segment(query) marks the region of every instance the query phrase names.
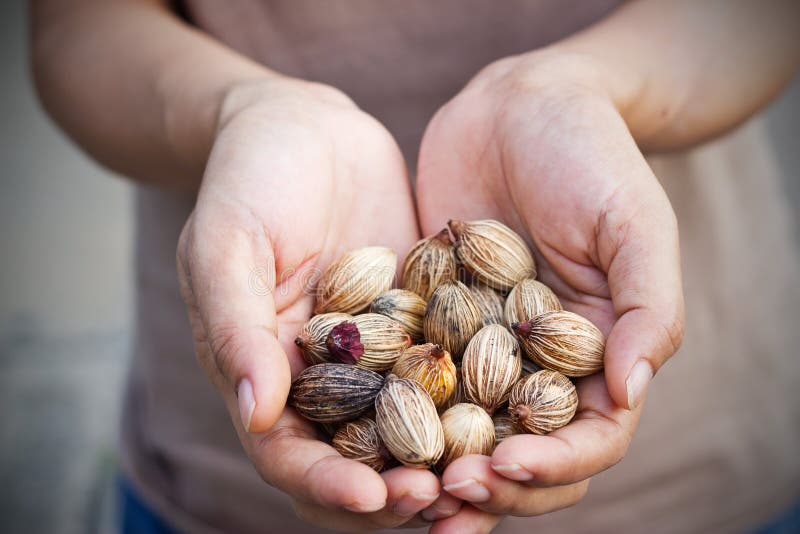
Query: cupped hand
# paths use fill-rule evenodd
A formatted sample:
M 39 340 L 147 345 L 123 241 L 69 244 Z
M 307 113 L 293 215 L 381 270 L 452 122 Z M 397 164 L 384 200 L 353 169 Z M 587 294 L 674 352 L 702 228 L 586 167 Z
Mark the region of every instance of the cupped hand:
M 424 136 L 419 159 L 417 190 L 418 213 L 425 236 L 443 228 L 448 218 L 472 219 L 493 218 L 504 222 L 524 236 L 536 254 L 540 280 L 555 290 L 565 308 L 591 319 L 607 336 L 604 373 L 578 380 L 579 408 L 572 423 L 546 436 L 516 435 L 498 446 L 492 457 L 470 456 L 456 460 L 442 475 L 445 491 L 472 504 L 459 514 L 435 524 L 434 532 L 456 532 L 466 524 L 489 528 L 504 514 L 537 515 L 574 504 L 585 494 L 589 478 L 623 458 L 636 427 L 647 385 L 654 374 L 677 349 L 683 334 L 683 304 L 676 219 L 664 191 L 651 171 L 612 100 L 594 83 L 597 66 L 584 57 L 550 53 L 536 53 L 502 60 L 486 68 L 435 115 Z
M 291 380 L 305 365 L 292 340 L 312 312 L 313 294 L 309 289 L 324 267 L 347 250 L 368 245 L 385 245 L 403 255 L 419 236 L 403 158 L 389 133 L 339 92 L 324 86 L 280 78 L 234 88 L 224 99 L 217 133 L 194 210 L 182 233 L 177 250 L 178 272 L 200 364 L 223 396 L 244 448 L 263 479 L 291 496 L 298 515 L 306 521 L 329 528 L 353 530 L 402 525 L 439 496 L 440 485 L 433 473 L 400 467 L 379 475 L 364 465 L 341 457 L 332 447 L 317 438 L 314 426 L 285 406 Z

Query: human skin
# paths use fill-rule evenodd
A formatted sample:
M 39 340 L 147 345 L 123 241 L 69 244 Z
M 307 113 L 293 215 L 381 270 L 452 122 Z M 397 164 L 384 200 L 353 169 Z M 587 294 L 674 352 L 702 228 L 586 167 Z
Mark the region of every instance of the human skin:
M 576 380 L 580 404 L 574 421 L 547 436 L 519 435 L 505 440 L 490 457 L 472 455 L 454 461 L 443 474 L 444 499 L 454 496 L 470 503 L 459 513 L 434 526 L 436 532 L 463 532 L 463 528 L 489 529 L 505 515 L 532 516 L 570 506 L 584 496 L 591 476 L 621 461 L 635 432 L 648 382 L 680 346 L 684 324 L 677 223 L 666 195 L 644 159 L 643 151 L 676 150 L 716 136 L 740 123 L 772 97 L 790 79 L 798 64 L 798 4 L 782 1 L 756 5 L 751 2 L 633 2 L 593 27 L 548 48 L 499 60 L 484 69 L 431 120 L 423 139 L 418 163 L 417 204 L 423 235 L 435 233 L 450 219 L 493 218 L 507 223 L 524 237 L 534 250 L 539 270 L 538 278 L 553 288 L 565 307 L 590 319 L 607 335 L 604 374 Z
M 622 459 L 635 429 L 648 379 L 676 350 L 682 334 L 683 317 L 676 223 L 666 197 L 640 151 L 678 149 L 715 136 L 743 121 L 776 94 L 797 66 L 797 2 L 640 1 L 620 9 L 591 28 L 543 50 L 500 60 L 482 71 L 432 119 L 422 143 L 418 173 L 418 216 L 425 236 L 441 228 L 448 217 L 499 218 L 520 232 L 535 249 L 542 280 L 551 285 L 568 308 L 590 317 L 608 336 L 605 374 L 579 380 L 580 410 L 575 422 L 548 436 L 517 436 L 504 442 L 491 457 L 470 456 L 455 461 L 443 475 L 444 493 L 433 474 L 399 467 L 380 476 L 315 439 L 310 425 L 284 406 L 290 381 L 303 365 L 291 340 L 312 309 L 311 297 L 303 290 L 308 273 L 322 269 L 346 249 L 381 243 L 404 253 L 419 235 L 404 163 L 390 134 L 337 89 L 286 78 L 235 53 L 174 18 L 158 1 L 38 0 L 32 10 L 34 72 L 42 101 L 53 117 L 92 157 L 120 173 L 161 187 L 197 192 L 197 203 L 178 244 L 178 271 L 200 362 L 226 402 L 245 450 L 266 482 L 291 495 L 299 516 L 313 524 L 348 530 L 421 523 L 420 510 L 436 532 L 485 532 L 506 514 L 535 515 L 572 505 L 584 495 L 590 476 Z M 256 269 L 266 292 L 251 292 L 245 283 Z

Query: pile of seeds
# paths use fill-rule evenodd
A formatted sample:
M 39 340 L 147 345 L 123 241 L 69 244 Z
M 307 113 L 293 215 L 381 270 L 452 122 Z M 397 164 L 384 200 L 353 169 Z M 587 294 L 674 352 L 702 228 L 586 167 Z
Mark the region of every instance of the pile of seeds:
M 603 369 L 604 336 L 589 320 L 563 309 L 553 290 L 536 280 L 536 262 L 522 239 L 509 228 L 493 219 L 469 222 L 451 220 L 440 233 L 417 243 L 407 256 L 401 278 L 402 289 L 390 289 L 395 277 L 396 253 L 384 247 L 367 247 L 347 253 L 328 267 L 320 279 L 314 316 L 303 326 L 295 341 L 309 366 L 293 382 L 289 403 L 304 417 L 319 424 L 341 454 L 380 471 L 396 464 L 441 470 L 458 457 L 468 454 L 491 454 L 497 443 L 516 433 L 546 434 L 569 423 L 577 410 L 578 396 L 570 377 L 586 376 Z

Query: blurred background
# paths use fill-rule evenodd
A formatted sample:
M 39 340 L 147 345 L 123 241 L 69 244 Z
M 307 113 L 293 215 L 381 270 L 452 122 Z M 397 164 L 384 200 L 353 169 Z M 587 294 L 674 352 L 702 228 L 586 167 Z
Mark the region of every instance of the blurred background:
M 2 76 L 0 109 L 0 345 L 0 526 L 3 533 L 94 533 L 108 523 L 111 484 L 116 468 L 116 432 L 125 373 L 129 359 L 132 327 L 132 190 L 125 181 L 99 168 L 57 131 L 38 105 L 28 73 L 26 5 L 23 0 L 0 1 Z M 785 175 L 792 178 L 784 185 L 794 207 L 800 203 L 800 141 L 789 128 L 800 121 L 800 81 L 766 111 L 770 132 Z M 795 235 L 800 235 L 799 212 L 795 210 Z

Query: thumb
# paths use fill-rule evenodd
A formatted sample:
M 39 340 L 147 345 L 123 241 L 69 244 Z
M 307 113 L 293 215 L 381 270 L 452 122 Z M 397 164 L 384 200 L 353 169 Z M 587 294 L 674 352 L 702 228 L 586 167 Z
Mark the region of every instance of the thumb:
M 273 294 L 275 287 L 275 264 L 272 246 L 261 225 L 245 217 L 220 212 L 212 208 L 201 208 L 188 219 L 180 238 L 177 253 L 178 273 L 182 295 L 186 304 L 192 328 L 196 352 L 201 365 L 225 399 L 232 417 L 240 420 L 242 428 L 249 433 L 267 431 L 278 419 L 283 410 L 289 391 L 291 374 L 287 356 L 277 338 L 277 322 Z
M 598 242 L 606 249 L 609 260 L 606 269 L 612 301 L 617 319 L 607 339 L 605 357 L 605 371 L 607 386 L 612 399 L 620 406 L 633 410 L 643 401 L 648 384 L 656 372 L 678 349 L 684 332 L 684 311 L 679 252 L 677 222 L 665 194 L 660 190 L 649 209 L 637 212 L 647 214 L 621 219 L 610 210 L 605 212 L 598 234 Z

